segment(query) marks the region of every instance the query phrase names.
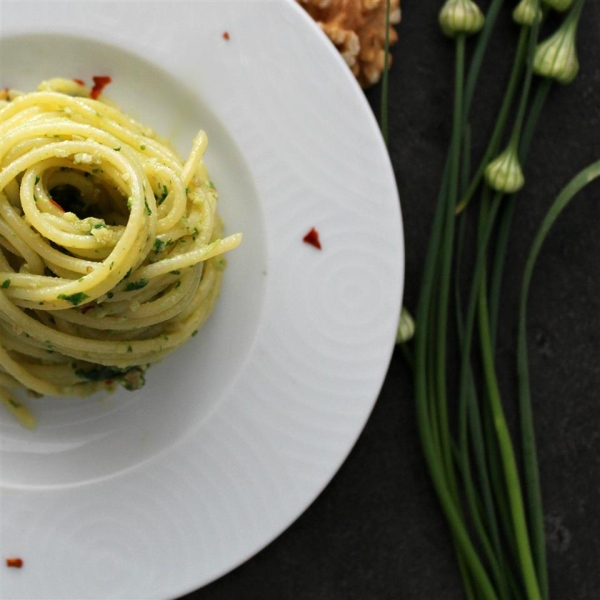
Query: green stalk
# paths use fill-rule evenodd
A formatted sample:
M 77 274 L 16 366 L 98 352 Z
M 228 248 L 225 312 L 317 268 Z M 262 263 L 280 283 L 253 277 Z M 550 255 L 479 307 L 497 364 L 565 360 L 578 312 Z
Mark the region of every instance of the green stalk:
M 521 135 L 523 123 L 529 98 L 530 91 L 533 75 L 533 57 L 538 37 L 540 22 L 535 20 L 534 25 L 526 30 L 531 34 L 528 36 L 527 53 L 527 66 L 521 96 L 519 103 L 517 114 L 510 137 L 509 146 L 513 146 L 518 149 L 519 141 Z M 525 57 L 521 57 L 522 62 Z
M 506 574 L 503 567 L 500 554 L 487 533 L 482 516 L 483 503 L 477 491 L 473 481 L 469 464 L 464 454 L 459 451 L 457 459 L 464 486 L 465 498 L 466 502 L 472 522 L 473 528 L 477 536 L 498 591 L 499 599 L 508 600 L 509 594 L 505 578 Z
M 482 434 L 476 389 L 471 368 L 469 367 L 468 389 L 459 401 L 458 412 L 458 429 L 459 445 L 456 459 L 464 479 L 467 502 L 475 516 L 474 520 L 477 532 L 490 564 L 501 598 L 507 598 L 499 563 L 502 559 L 502 552 L 487 468 L 485 446 Z M 457 335 L 459 346 L 462 342 L 464 323 L 461 307 L 460 280 L 467 217 L 469 213 L 463 213 L 458 217 L 459 223 L 457 242 L 455 273 L 455 302 Z M 461 180 L 460 195 L 464 194 L 469 182 L 471 143 L 471 129 L 467 123 L 463 143 L 463 162 L 461 172 Z M 480 497 L 473 481 L 469 457 L 469 438 L 471 441 L 476 471 L 480 481 L 481 493 Z M 481 510 L 486 523 L 479 517 Z
M 478 37 L 471 64 L 465 87 L 465 104 L 464 108 L 465 120 L 469 112 L 478 78 L 482 67 L 484 57 L 488 47 L 490 38 L 498 16 L 504 2 L 504 0 L 492 0 L 485 16 L 485 24 Z
M 527 492 L 527 503 L 530 522 L 532 526 L 532 542 L 535 560 L 545 598 L 548 598 L 548 590 L 542 506 L 531 397 L 527 350 L 526 323 L 526 312 L 529 289 L 535 263 L 545 239 L 552 226 L 562 211 L 580 190 L 600 176 L 600 161 L 597 161 L 583 170 L 568 183 L 562 190 L 546 215 L 535 238 L 526 263 L 520 300 L 517 351 L 517 363 L 521 420 L 521 433 L 524 456 L 528 459 L 524 462 L 524 479 Z
M 384 68 L 382 78 L 381 100 L 380 117 L 380 128 L 387 148 L 389 135 L 388 130 L 388 107 L 389 65 L 390 39 L 389 37 L 390 21 L 391 0 L 386 0 L 385 30 L 384 59 Z
M 545 78 L 538 85 L 530 111 L 528 119 L 524 128 L 519 149 L 519 158 L 525 161 L 528 155 L 537 123 L 542 110 L 553 82 L 551 79 Z
M 496 377 L 492 348 L 487 305 L 485 301 L 479 301 L 479 325 L 482 359 L 487 390 L 494 421 L 494 425 L 499 445 L 503 469 L 516 541 L 519 561 L 525 588 L 530 599 L 535 600 L 541 599 L 541 594 L 533 561 L 520 481 L 512 443 L 504 415 L 498 384 Z
M 432 421 L 428 404 L 428 392 L 432 374 L 428 368 L 429 364 L 427 346 L 433 332 L 430 328 L 428 319 L 432 304 L 432 293 L 441 244 L 441 236 L 446 219 L 447 195 L 451 157 L 450 152 L 444 171 L 436 212 L 426 258 L 416 317 L 415 360 L 415 397 L 418 427 L 424 454 L 428 467 L 433 485 L 455 541 L 460 549 L 462 559 L 471 574 L 473 584 L 480 591 L 478 598 L 489 600 L 499 600 L 486 572 L 472 543 L 462 515 L 460 507 L 448 485 L 448 478 L 444 468 L 445 462 L 440 455 L 439 448 L 435 443 L 432 432 L 437 428 Z
M 510 515 L 509 503 L 506 490 L 503 484 L 503 476 L 501 464 L 499 445 L 495 435 L 494 425 L 494 421 L 489 402 L 482 403 L 482 416 L 484 436 L 489 458 L 489 473 L 491 485 L 494 495 L 494 501 L 501 526 L 501 531 L 503 544 L 507 549 L 507 563 L 516 566 L 518 554 L 516 541 Z
M 433 375 L 436 369 L 435 358 L 435 353 L 428 351 L 426 364 L 427 372 L 427 380 L 429 420 L 432 436 L 437 451 L 443 458 L 443 447 L 441 441 L 442 436 L 439 426 L 440 420 L 438 415 L 438 411 L 436 391 L 436 383 Z M 436 330 L 432 327 L 427 330 L 427 346 L 430 348 L 435 347 L 436 339 Z M 436 313 L 436 306 L 433 301 L 430 306 L 429 317 L 429 323 L 435 323 Z M 454 501 L 458 500 L 453 495 Z M 445 460 L 441 460 L 445 464 Z
M 479 303 L 487 297 L 488 275 L 488 251 L 493 234 L 496 228 L 497 216 L 503 208 L 507 197 L 500 192 L 495 192 L 492 199 L 492 189 L 486 186 L 482 189 L 479 205 L 479 219 L 477 235 L 477 241 L 480 254 L 478 260 L 481 260 L 481 269 L 478 286 L 473 286 L 471 293 L 471 308 L 475 307 L 476 319 L 480 316 Z M 515 556 L 517 542 L 513 532 L 513 527 L 508 508 L 509 504 L 501 469 L 501 454 L 493 426 L 494 420 L 487 390 L 484 385 L 482 392 L 483 405 L 486 417 L 492 426 L 487 428 L 485 437 L 491 462 L 490 461 L 492 491 L 497 505 L 503 532 L 511 550 Z M 480 336 L 479 340 L 480 346 L 482 342 Z
M 493 264 L 490 293 L 490 319 L 493 347 L 495 348 L 496 342 L 497 328 L 503 270 L 506 255 L 511 224 L 515 206 L 515 195 L 507 198 L 503 208 L 496 241 L 496 249 Z M 541 82 L 536 91 L 529 115 L 524 127 L 519 148 L 519 160 L 523 165 L 526 161 L 533 136 L 539 118 L 553 80 L 545 78 Z
M 473 452 L 481 489 L 487 525 L 495 553 L 502 567 L 502 574 L 512 592 L 512 597 L 521 599 L 521 594 L 516 583 L 510 559 L 506 554 L 507 550 L 502 542 L 498 522 L 498 511 L 502 516 L 503 502 L 502 497 L 498 493 L 498 487 L 493 484 L 499 479 L 489 472 L 488 464 L 489 456 L 494 454 L 487 448 L 486 437 L 483 432 L 482 420 L 473 383 L 471 383 L 473 390 L 470 395 L 469 414 Z
M 495 369 L 494 358 L 495 332 L 492 334 L 487 300 L 485 268 L 478 296 L 478 308 L 480 343 L 486 386 L 486 394 L 489 401 L 498 442 L 504 477 L 508 490 L 508 501 L 510 509 L 520 568 L 528 598 L 542 598 L 533 560 L 518 471 L 511 438 L 505 421 Z M 540 23 L 536 22 L 529 36 L 527 48 L 528 62 L 517 114 L 508 146 L 517 151 L 532 80 L 532 59 Z M 485 206 L 482 206 L 482 215 L 485 211 Z
M 538 87 L 522 138 L 519 143 L 532 76 L 531 65 L 534 48 L 539 26 L 535 26 L 532 30 L 528 53 L 529 57 L 527 71 L 517 117 L 512 131 L 510 143 L 515 146 L 519 145 L 519 159 L 524 165 L 535 128 L 552 80 L 546 80 Z M 525 482 L 525 488 L 527 492 L 529 524 L 528 530 L 531 537 L 531 550 L 541 597 L 548 598 L 547 568 L 546 564 L 541 497 L 539 478 L 532 474 Z M 494 356 L 495 350 L 501 281 L 509 234 L 515 203 L 514 195 L 508 199 L 503 211 L 498 233 L 490 296 L 491 310 L 489 329 L 490 353 Z M 523 453 L 524 471 L 537 474 L 537 459 L 532 437 L 529 444 L 523 443 Z M 533 427 L 531 415 L 522 410 L 521 419 L 530 422 L 521 427 L 532 435 Z M 482 295 L 480 299 L 480 313 L 482 317 L 481 325 L 485 327 L 483 319 L 488 310 L 487 297 Z M 517 550 L 522 562 L 523 548 Z
M 459 442 L 456 459 L 464 482 L 465 496 L 475 530 L 487 560 L 500 597 L 504 600 L 510 598 L 505 579 L 506 574 L 501 567 L 503 558 L 493 501 L 490 487 L 485 456 L 485 448 L 481 433 L 481 426 L 477 404 L 476 391 L 471 368 L 469 367 L 468 389 L 460 396 L 458 408 L 458 434 Z M 464 321 L 461 309 L 462 303 L 460 296 L 460 277 L 467 213 L 459 215 L 459 228 L 457 238 L 457 254 L 455 272 L 455 303 L 458 341 L 461 345 L 463 337 Z M 475 463 L 481 486 L 481 498 L 477 491 L 471 472 L 469 438 L 472 440 Z M 465 137 L 463 180 L 463 185 L 468 182 L 469 133 Z M 469 425 L 472 431 L 469 436 Z
M 474 177 L 456 209 L 457 213 L 461 212 L 465 209 L 472 197 L 475 191 L 481 182 L 485 168 L 497 152 L 505 129 L 506 121 L 516 93 L 518 84 L 525 66 L 525 60 L 529 28 L 522 27 L 520 34 L 516 53 L 510 77 L 497 119 L 486 150 Z
M 385 31 L 384 58 L 384 68 L 382 78 L 381 100 L 380 109 L 380 128 L 386 147 L 389 146 L 388 108 L 389 82 L 389 68 L 390 46 L 390 22 L 391 0 L 386 0 Z M 407 364 L 411 370 L 414 370 L 414 357 L 410 347 L 408 341 L 398 344 Z
M 481 241 L 478 245 L 467 309 L 460 346 L 461 363 L 460 368 L 459 399 L 459 406 L 466 402 L 472 375 L 470 358 L 476 309 L 477 294 L 481 283 L 485 262 L 486 253 L 485 249 L 492 233 L 492 229 L 493 217 L 489 225 L 484 231 L 481 237 Z M 497 194 L 492 204 L 490 212 L 492 216 L 495 216 L 501 202 L 502 196 Z
M 436 348 L 436 390 L 439 407 L 440 430 L 442 434 L 443 453 L 446 458 L 446 469 L 452 481 L 453 466 L 452 462 L 447 404 L 447 345 L 449 293 L 451 276 L 455 221 L 454 209 L 458 196 L 460 155 L 463 119 L 462 115 L 463 101 L 465 49 L 465 35 L 459 35 L 456 40 L 455 95 L 453 118 L 453 130 L 451 146 L 449 189 L 442 240 L 440 251 L 440 287 L 438 293 L 437 335 Z

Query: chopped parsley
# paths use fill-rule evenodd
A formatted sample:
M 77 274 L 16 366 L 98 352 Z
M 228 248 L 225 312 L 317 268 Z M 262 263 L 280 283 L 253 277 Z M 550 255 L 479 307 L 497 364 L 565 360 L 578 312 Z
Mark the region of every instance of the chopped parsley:
M 76 306 L 80 304 L 89 298 L 89 296 L 82 292 L 69 295 L 61 294 L 56 297 L 59 299 L 65 300 L 71 303 Z
M 141 289 L 145 287 L 148 283 L 148 279 L 142 277 L 139 280 L 128 282 L 125 291 L 132 291 Z
M 166 243 L 158 238 L 156 238 L 154 242 L 153 248 L 153 252 L 156 254 L 160 253 L 164 248 Z
M 9 288 L 9 287 L 11 283 L 11 279 L 7 279 L 5 280 L 4 280 L 1 286 L 1 287 L 5 289 Z
M 121 369 L 117 367 L 98 365 L 89 370 L 77 369 L 77 364 L 74 362 L 72 366 L 75 370 L 75 375 L 79 378 L 97 382 L 101 381 L 110 382 L 119 382 L 126 390 L 136 390 L 141 388 L 145 383 L 144 372 L 144 368 L 136 366 L 125 369 Z
M 156 196 L 157 201 L 158 205 L 161 205 L 167 197 L 169 193 L 167 186 L 159 182 L 158 187 L 160 191 L 161 192 L 159 196 Z

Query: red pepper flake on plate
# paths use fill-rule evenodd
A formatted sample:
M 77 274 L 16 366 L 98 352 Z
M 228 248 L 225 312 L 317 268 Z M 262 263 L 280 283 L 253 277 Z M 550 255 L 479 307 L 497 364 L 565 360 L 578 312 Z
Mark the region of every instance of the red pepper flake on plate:
M 84 87 L 85 83 L 82 79 L 77 78 L 73 78 L 73 81 L 79 85 Z
M 310 231 L 304 236 L 303 240 L 304 242 L 313 246 L 320 250 L 322 249 L 321 245 L 318 232 L 313 226 Z
M 93 99 L 97 99 L 100 95 L 105 87 L 107 85 L 112 82 L 111 76 L 93 76 L 94 85 L 89 96 Z
M 23 560 L 20 558 L 16 557 L 14 558 L 7 558 L 6 561 L 6 566 L 12 568 L 22 568 L 23 564 Z
M 228 31 L 225 31 L 222 36 L 226 41 L 230 40 L 230 35 Z

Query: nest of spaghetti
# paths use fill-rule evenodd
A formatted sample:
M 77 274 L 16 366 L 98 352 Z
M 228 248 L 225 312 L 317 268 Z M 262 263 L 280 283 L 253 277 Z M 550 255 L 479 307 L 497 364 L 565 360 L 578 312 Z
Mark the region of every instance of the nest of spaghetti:
M 223 253 L 240 244 L 240 234 L 222 238 L 222 224 L 216 211 L 218 195 L 202 162 L 208 138 L 200 131 L 186 160 L 150 129 L 124 113 L 112 103 L 77 80 L 54 79 L 41 84 L 36 92 L 22 94 L 9 89 L 0 100 L 0 391 L 5 401 L 10 389 L 24 389 L 36 395 L 66 396 L 87 394 L 121 385 L 129 390 L 142 387 L 146 369 L 182 345 L 197 332 L 211 312 L 219 293 L 225 262 Z

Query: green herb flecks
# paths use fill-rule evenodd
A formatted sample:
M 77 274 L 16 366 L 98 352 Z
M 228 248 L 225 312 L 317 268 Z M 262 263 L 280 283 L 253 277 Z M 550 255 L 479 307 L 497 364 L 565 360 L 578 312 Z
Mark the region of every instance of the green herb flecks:
M 125 291 L 132 291 L 141 289 L 145 287 L 148 283 L 148 279 L 142 277 L 142 278 L 139 279 L 134 281 L 128 282 L 125 288 Z
M 160 206 L 164 201 L 167 197 L 169 193 L 168 187 L 160 182 L 159 181 L 158 186 L 160 193 L 156 196 L 157 204 Z
M 74 294 L 69 295 L 61 294 L 57 296 L 57 299 L 64 300 L 69 302 L 75 306 L 77 306 L 82 303 L 86 301 L 90 296 L 82 292 L 79 292 Z
M 77 368 L 76 362 L 72 365 L 75 371 L 75 375 L 80 378 L 88 381 L 112 383 L 118 383 L 127 390 L 132 391 L 140 389 L 145 385 L 145 368 L 138 366 L 122 369 L 115 367 L 98 365 L 90 369 Z

